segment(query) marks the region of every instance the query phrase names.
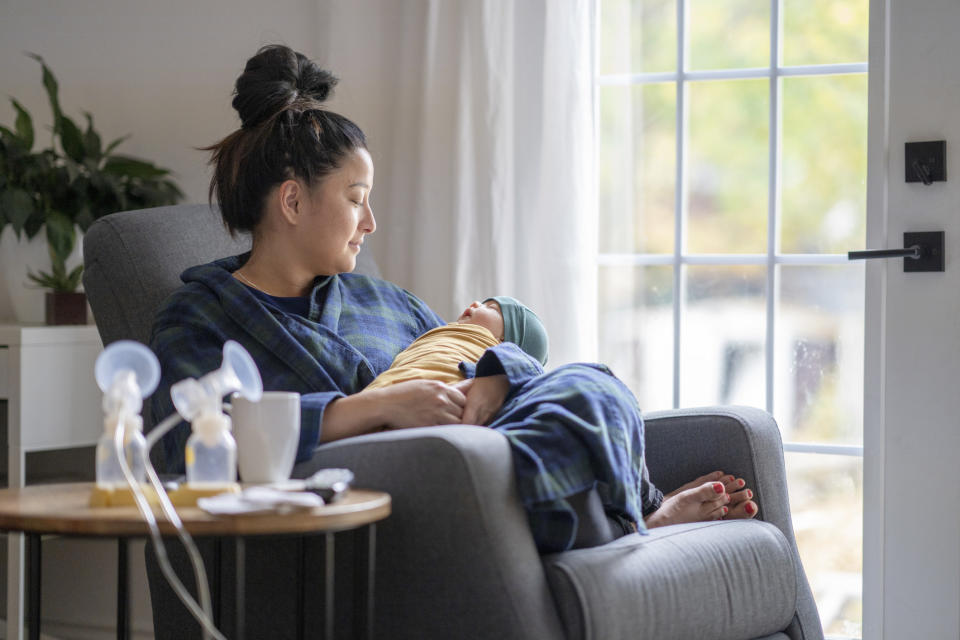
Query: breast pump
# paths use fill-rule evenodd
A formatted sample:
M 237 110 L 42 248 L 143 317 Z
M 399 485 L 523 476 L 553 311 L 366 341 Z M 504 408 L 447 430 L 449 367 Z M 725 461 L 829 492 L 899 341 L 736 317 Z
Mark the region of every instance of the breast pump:
M 148 397 L 157 387 L 160 376 L 160 366 L 154 354 L 142 344 L 131 341 L 118 341 L 108 346 L 98 357 L 95 364 L 95 378 L 99 387 L 103 391 L 104 431 L 96 446 L 96 484 L 98 488 L 109 491 L 128 487 L 121 464 L 122 456 L 135 482 L 142 483 L 146 480 L 145 462 L 147 455 L 146 442 L 142 433 L 143 423 L 140 413 L 143 398 Z
M 236 443 L 231 433 L 232 425 L 231 418 L 224 413 L 223 396 L 238 392 L 251 401 L 259 401 L 263 391 L 261 377 L 253 359 L 243 347 L 234 341 L 227 341 L 224 346 L 221 368 L 207 374 L 198 380 L 190 377 L 171 386 L 171 397 L 178 414 L 192 424 L 192 434 L 187 442 L 185 454 L 187 487 L 197 490 L 222 490 L 227 485 L 235 485 L 237 469 Z
M 98 358 L 95 367 L 95 378 L 104 395 L 104 433 L 97 446 L 96 486 L 90 501 L 100 507 L 98 494 L 114 494 L 114 489 L 126 487 L 148 527 L 161 571 L 176 594 L 201 626 L 204 639 L 226 640 L 213 624 L 212 605 L 203 561 L 149 460 L 149 451 L 162 436 L 184 419 L 192 422 L 193 432 L 187 444 L 187 488 L 199 486 L 213 492 L 236 482 L 236 445 L 231 433 L 231 420 L 223 411 L 223 397 L 236 391 L 255 402 L 262 396 L 262 381 L 255 362 L 241 345 L 231 340 L 224 344 L 222 367 L 198 379 L 189 378 L 173 385 L 171 395 L 177 412 L 161 421 L 145 439 L 142 433 L 142 419 L 139 415 L 143 400 L 156 390 L 160 377 L 160 367 L 156 357 L 145 345 L 131 341 L 118 341 L 107 346 Z M 169 561 L 155 515 L 143 487 L 144 475 L 149 480 L 153 496 L 185 547 L 196 577 L 197 599 L 192 596 L 176 574 Z

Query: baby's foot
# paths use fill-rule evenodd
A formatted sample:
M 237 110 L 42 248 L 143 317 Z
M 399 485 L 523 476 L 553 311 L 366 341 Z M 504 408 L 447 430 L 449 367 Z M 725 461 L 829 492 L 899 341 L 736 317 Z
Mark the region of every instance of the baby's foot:
M 718 481 L 708 481 L 690 488 L 681 488 L 667 496 L 657 510 L 645 518 L 645 523 L 648 528 L 652 528 L 674 524 L 712 520 L 716 520 L 726 516 L 729 510 L 726 505 L 730 500 L 723 483 Z

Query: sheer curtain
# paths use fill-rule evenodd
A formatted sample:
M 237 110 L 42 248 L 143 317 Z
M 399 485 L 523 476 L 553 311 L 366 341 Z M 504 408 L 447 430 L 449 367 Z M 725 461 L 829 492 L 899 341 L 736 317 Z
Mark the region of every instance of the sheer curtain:
M 343 53 L 343 47 L 356 47 L 348 27 L 367 17 L 365 36 L 381 65 L 369 89 L 353 90 L 347 101 L 373 114 L 361 95 L 380 102 L 373 118 L 383 131 L 371 141 L 378 167 L 373 206 L 381 229 L 372 239 L 385 276 L 414 292 L 450 321 L 471 301 L 493 295 L 513 295 L 535 309 L 547 326 L 551 343 L 549 366 L 595 357 L 596 276 L 596 219 L 593 81 L 594 3 L 590 0 L 404 0 L 368 0 L 337 8 L 326 15 L 332 39 L 331 66 L 338 73 L 337 59 L 359 70 L 364 63 Z M 337 91 L 350 90 L 351 79 L 344 76 Z

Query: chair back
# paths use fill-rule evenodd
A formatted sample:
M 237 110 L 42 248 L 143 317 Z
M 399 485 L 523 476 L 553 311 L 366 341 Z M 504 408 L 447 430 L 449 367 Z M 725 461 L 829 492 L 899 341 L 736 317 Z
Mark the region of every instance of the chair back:
M 165 298 L 182 285 L 180 275 L 187 268 L 246 251 L 251 247 L 248 233 L 232 237 L 225 227 L 217 208 L 204 204 L 167 206 L 112 214 L 97 220 L 88 230 L 83 239 L 84 270 L 83 283 L 104 346 L 120 339 L 131 339 L 148 345 L 154 317 Z M 368 250 L 360 253 L 356 272 L 379 277 L 379 270 Z

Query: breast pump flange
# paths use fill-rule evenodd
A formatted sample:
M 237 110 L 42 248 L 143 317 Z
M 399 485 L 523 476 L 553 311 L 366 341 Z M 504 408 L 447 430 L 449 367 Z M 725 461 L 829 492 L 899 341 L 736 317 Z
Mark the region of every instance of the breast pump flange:
M 191 423 L 192 433 L 185 448 L 186 484 L 169 495 L 174 504 L 195 504 L 197 498 L 229 491 L 238 492 L 236 443 L 232 435 L 232 420 L 224 411 L 223 397 L 236 392 L 253 402 L 259 401 L 263 391 L 262 380 L 254 360 L 240 344 L 231 340 L 224 343 L 222 364 L 220 368 L 205 375 L 199 379 L 188 378 L 171 386 L 171 398 L 178 414 Z

